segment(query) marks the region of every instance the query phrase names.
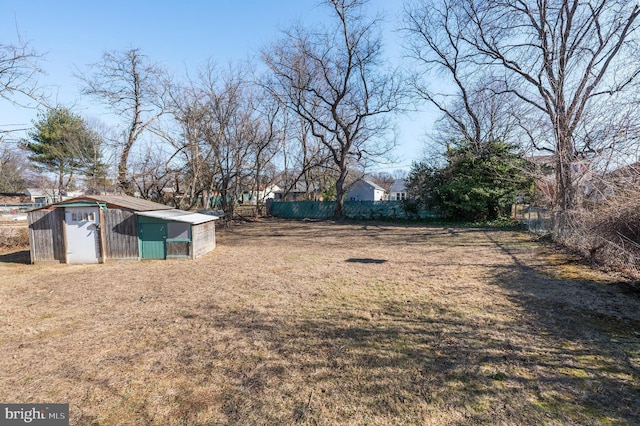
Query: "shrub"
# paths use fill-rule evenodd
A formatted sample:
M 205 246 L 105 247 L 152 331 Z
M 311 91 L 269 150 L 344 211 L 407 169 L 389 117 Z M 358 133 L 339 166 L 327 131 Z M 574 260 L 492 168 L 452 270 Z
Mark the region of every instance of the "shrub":
M 577 251 L 589 259 L 592 264 L 597 264 L 622 271 L 626 273 L 637 277 L 640 273 L 638 266 L 640 259 L 640 200 L 636 197 L 606 199 L 606 204 L 595 205 L 588 209 L 582 209 L 571 214 L 559 237 L 559 241 L 568 247 Z

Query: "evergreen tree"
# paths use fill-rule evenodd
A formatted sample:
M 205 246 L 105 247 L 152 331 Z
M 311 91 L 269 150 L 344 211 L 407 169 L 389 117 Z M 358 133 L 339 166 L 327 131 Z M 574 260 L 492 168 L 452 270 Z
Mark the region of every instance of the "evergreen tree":
M 67 107 L 57 107 L 40 114 L 38 119 L 34 123 L 34 128 L 29 134 L 30 140 L 24 143 L 23 147 L 29 154 L 29 159 L 34 162 L 38 169 L 56 174 L 58 182 L 58 192 L 64 192 L 72 181 L 74 174 L 79 172 L 94 175 L 98 173 L 104 173 L 100 149 L 100 140 L 98 135 L 90 129 L 79 115 L 72 113 Z
M 447 218 L 457 220 L 490 220 L 508 216 L 516 195 L 531 189 L 532 181 L 527 172 L 531 165 L 515 151 L 515 147 L 502 142 L 493 140 L 479 146 L 467 143 L 454 147 L 448 147 L 446 154 L 446 165 L 440 168 L 432 166 L 425 162 L 420 162 L 413 165 L 407 180 L 407 187 L 410 194 L 418 197 L 423 207 L 436 210 Z

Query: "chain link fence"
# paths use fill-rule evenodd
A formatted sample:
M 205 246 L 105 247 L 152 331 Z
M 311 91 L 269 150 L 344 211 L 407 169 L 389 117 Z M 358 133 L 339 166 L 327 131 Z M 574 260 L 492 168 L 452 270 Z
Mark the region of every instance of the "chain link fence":
M 26 212 L 43 206 L 43 204 L 35 203 L 0 203 L 0 219 L 4 220 L 15 221 L 27 220 Z
M 519 220 L 530 232 L 540 235 L 552 234 L 554 230 L 554 215 L 551 209 L 543 207 L 527 204 L 515 204 L 513 208 L 513 216 Z

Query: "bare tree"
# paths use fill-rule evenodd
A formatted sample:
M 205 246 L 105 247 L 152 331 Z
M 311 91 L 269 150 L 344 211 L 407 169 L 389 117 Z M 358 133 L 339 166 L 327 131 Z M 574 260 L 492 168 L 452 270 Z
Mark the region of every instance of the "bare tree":
M 463 36 L 464 20 L 458 15 L 457 2 L 445 0 L 441 2 L 414 3 L 406 9 L 404 31 L 408 34 L 407 47 L 410 57 L 416 61 L 410 82 L 414 92 L 418 97 L 434 105 L 443 115 L 436 125 L 438 141 L 449 144 L 453 141 L 461 141 L 472 146 L 475 151 L 481 151 L 482 145 L 490 140 L 505 140 L 513 127 L 512 119 L 506 97 L 497 97 L 495 87 L 496 83 L 485 67 L 478 65 Z M 434 80 L 433 75 L 438 75 L 440 79 Z
M 15 43 L 0 43 L 0 97 L 11 102 L 21 104 L 15 97 L 17 95 L 23 95 L 32 100 L 34 99 L 39 100 L 39 95 L 38 76 L 42 71 L 36 62 L 42 57 L 32 49 L 29 43 L 18 36 L 18 41 Z
M 17 149 L 11 149 L 6 146 L 0 147 L 0 192 L 8 192 L 15 193 L 25 191 L 27 182 L 26 180 L 28 167 L 28 163 L 22 152 Z
M 104 52 L 101 60 L 89 66 L 90 73 L 77 73 L 78 78 L 84 83 L 83 93 L 92 96 L 101 101 L 109 108 L 126 122 L 126 128 L 121 146 L 117 175 L 118 185 L 125 193 L 132 194 L 133 186 L 128 174 L 128 161 L 133 145 L 140 137 L 165 111 L 164 96 L 168 86 L 165 75 L 159 65 L 153 63 L 138 49 L 130 49 L 123 52 Z
M 88 153 L 84 167 L 85 181 L 85 185 L 88 191 L 94 193 L 98 193 L 115 192 L 116 189 L 114 185 L 116 168 L 114 164 L 116 154 L 109 142 L 116 140 L 114 128 L 95 117 L 90 117 L 85 119 L 87 125 L 91 135 L 91 138 L 87 147 Z
M 416 1 L 407 11 L 411 30 L 422 37 L 422 41 L 433 53 L 431 63 L 459 70 L 456 75 L 469 74 L 474 70 L 490 70 L 494 93 L 508 95 L 528 105 L 531 112 L 544 116 L 552 137 L 534 139 L 537 148 L 549 150 L 554 153 L 558 205 L 562 211 L 572 210 L 577 206 L 576 187 L 574 171 L 583 148 L 589 148 L 581 131 L 584 126 L 588 110 L 628 90 L 640 73 L 640 64 L 637 46 L 637 31 L 640 8 L 638 4 L 620 0 L 599 0 L 595 2 L 584 2 L 577 0 L 558 0 L 529 2 L 522 0 L 486 0 L 456 1 L 442 0 L 431 6 Z M 531 124 L 540 124 L 535 119 L 527 124 L 522 116 L 522 125 L 534 134 Z M 429 19 L 437 16 L 435 28 Z M 446 51 L 437 47 L 447 46 Z
M 337 198 L 335 217 L 342 218 L 345 183 L 352 163 L 382 155 L 390 150 L 394 142 L 390 134 L 388 114 L 399 108 L 401 85 L 395 75 L 382 73 L 382 45 L 379 30 L 379 18 L 367 19 L 364 14 L 367 0 L 326 0 L 336 26 L 323 30 L 315 30 L 296 26 L 285 33 L 284 39 L 263 52 L 262 58 L 273 74 L 268 86 L 279 100 L 302 118 L 309 127 L 312 135 L 327 148 L 339 172 L 336 184 Z
M 209 206 L 205 200 L 213 185 L 213 176 L 211 164 L 212 148 L 205 141 L 205 131 L 208 114 L 205 103 L 205 96 L 200 87 L 193 82 L 190 84 L 173 87 L 171 91 L 171 113 L 177 125 L 178 133 L 170 131 L 160 132 L 163 136 L 175 150 L 169 161 L 171 168 L 179 179 L 174 179 L 175 186 L 174 193 L 183 193 L 176 204 L 181 208 L 192 209 L 201 199 L 205 206 Z M 177 187 L 181 182 L 182 188 Z
M 253 129 L 254 135 L 252 139 L 253 149 L 253 162 L 254 178 L 252 184 L 252 195 L 255 194 L 256 210 L 256 216 L 265 201 L 266 190 L 269 185 L 273 183 L 273 179 L 269 179 L 265 173 L 269 165 L 277 154 L 277 149 L 285 139 L 285 127 L 281 123 L 283 109 L 279 102 L 271 97 L 266 92 L 257 97 L 254 108 Z
M 149 144 L 146 144 L 133 158 L 130 174 L 132 189 L 139 193 L 142 198 L 147 199 L 154 199 L 159 201 L 175 201 L 174 196 L 167 200 L 166 188 L 173 188 L 172 179 L 176 176 L 172 172 L 168 165 L 171 154 L 166 152 L 161 147 Z
M 288 118 L 284 129 L 285 136 L 281 144 L 282 174 L 281 183 L 283 187 L 283 197 L 286 198 L 289 193 L 301 183 L 306 191 L 306 197 L 310 200 L 315 199 L 315 191 L 317 186 L 328 181 L 328 176 L 333 177 L 334 173 L 333 163 L 330 153 L 320 140 L 312 135 L 308 124 L 298 116 L 289 117 L 291 110 L 284 110 Z
M 205 114 L 201 122 L 200 131 L 204 142 L 211 151 L 209 158 L 212 175 L 212 188 L 217 194 L 217 198 L 227 217 L 232 217 L 236 203 L 245 186 L 248 187 L 254 172 L 252 156 L 254 155 L 254 143 L 256 135 L 254 100 L 250 82 L 244 70 L 238 66 L 230 66 L 226 72 L 219 72 L 212 63 L 208 63 L 202 72 L 198 83 Z
M 38 65 L 38 61 L 42 55 L 38 54 L 31 46 L 29 42 L 22 39 L 18 33 L 18 40 L 14 43 L 0 43 L 0 98 L 18 106 L 25 107 L 32 101 L 36 101 L 36 103 L 41 103 L 43 99 L 43 95 L 40 89 L 38 78 L 42 71 Z M 25 129 L 17 129 L 15 124 L 7 123 L 3 123 L 4 128 L 0 129 L 0 141 L 5 134 Z

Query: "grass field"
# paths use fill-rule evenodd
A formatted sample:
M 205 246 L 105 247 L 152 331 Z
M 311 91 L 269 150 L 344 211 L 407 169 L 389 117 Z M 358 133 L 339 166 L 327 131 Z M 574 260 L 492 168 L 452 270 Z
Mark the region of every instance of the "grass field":
M 218 233 L 218 248 L 197 261 L 153 261 L 88 265 L 27 265 L 21 252 L 0 254 L 0 402 L 70 403 L 71 424 L 182 425 L 254 424 L 367 425 L 567 424 L 594 425 L 640 424 L 640 295 L 630 283 L 617 282 L 588 269 L 514 231 L 426 227 L 393 224 L 267 221 L 232 226 Z

